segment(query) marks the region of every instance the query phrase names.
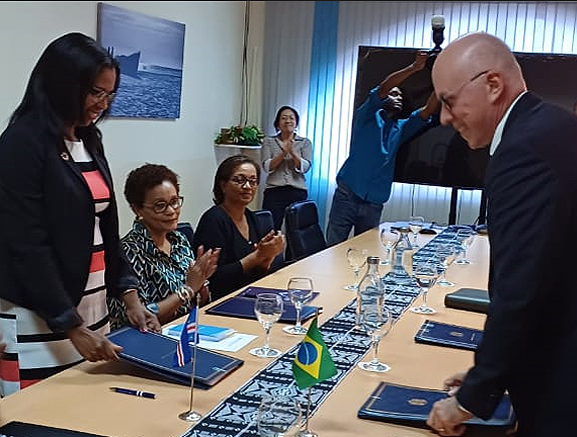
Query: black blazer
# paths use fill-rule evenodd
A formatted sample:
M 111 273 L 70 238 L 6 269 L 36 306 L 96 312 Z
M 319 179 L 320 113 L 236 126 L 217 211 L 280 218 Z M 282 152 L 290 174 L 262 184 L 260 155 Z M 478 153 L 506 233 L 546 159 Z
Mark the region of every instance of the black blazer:
M 32 310 L 42 317 L 54 331 L 63 331 L 81 323 L 75 308 L 82 297 L 89 271 L 95 220 L 94 203 L 88 186 L 70 158 L 61 153 L 62 140 L 49 133 L 42 122 L 32 116 L 26 116 L 7 128 L 0 137 L 0 297 Z M 113 296 L 124 290 L 137 287 L 138 282 L 124 256 L 119 244 L 117 208 L 110 171 L 101 147 L 99 143 L 89 150 L 111 191 L 111 203 L 100 218 L 105 252 L 107 291 Z
M 195 231 L 193 242 L 193 249 L 195 253 L 200 245 L 204 245 L 204 250 L 221 248 L 217 269 L 210 279 L 210 288 L 213 301 L 218 299 L 266 275 L 269 271 L 263 268 L 258 267 L 248 271 L 244 271 L 240 260 L 255 250 L 253 245 L 269 232 L 272 228 L 262 228 L 257 220 L 254 213 L 246 207 L 245 214 L 249 227 L 250 242 L 246 240 L 240 233 L 231 219 L 223 208 L 219 205 L 214 205 L 202 214 Z
M 574 434 L 575 401 L 565 401 L 577 392 L 577 286 L 571 272 L 577 268 L 577 232 L 572 228 L 577 222 L 577 118 L 574 114 L 542 101 L 528 92 L 517 102 L 506 123 L 501 142 L 490 161 L 486 175 L 486 188 L 488 200 L 488 229 L 490 241 L 490 274 L 488 287 L 491 299 L 483 340 L 475 355 L 475 362 L 457 395 L 459 402 L 479 417 L 488 418 L 505 391 L 509 391 L 519 422 L 519 436 L 556 436 Z

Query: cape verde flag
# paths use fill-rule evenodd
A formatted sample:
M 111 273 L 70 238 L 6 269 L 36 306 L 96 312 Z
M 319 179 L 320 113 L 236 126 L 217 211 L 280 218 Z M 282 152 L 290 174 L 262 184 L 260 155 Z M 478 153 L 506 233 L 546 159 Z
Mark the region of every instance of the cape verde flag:
M 195 347 L 198 340 L 198 328 L 197 317 L 198 307 L 193 307 L 185 323 L 181 333 L 179 342 L 178 342 L 174 357 L 174 365 L 180 367 L 181 367 L 190 362 L 192 359 L 190 348 L 191 341 Z

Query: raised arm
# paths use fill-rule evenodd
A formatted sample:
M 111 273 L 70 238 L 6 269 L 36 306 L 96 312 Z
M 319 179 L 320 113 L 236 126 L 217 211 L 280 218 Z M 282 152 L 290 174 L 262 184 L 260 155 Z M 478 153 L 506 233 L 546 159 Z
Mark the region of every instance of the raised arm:
M 392 88 L 398 86 L 414 73 L 422 70 L 425 66 L 429 55 L 427 51 L 421 50 L 417 52 L 414 62 L 402 69 L 389 74 L 379 85 L 379 95 L 382 99 L 386 98 Z

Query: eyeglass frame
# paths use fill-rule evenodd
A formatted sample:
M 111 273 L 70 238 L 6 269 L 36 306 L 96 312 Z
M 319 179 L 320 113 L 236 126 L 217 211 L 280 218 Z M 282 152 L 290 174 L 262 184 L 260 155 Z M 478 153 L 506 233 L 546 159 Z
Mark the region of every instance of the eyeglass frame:
M 447 97 L 448 96 L 440 96 L 438 99 L 441 104 L 447 111 L 451 112 L 461 93 L 466 87 L 468 85 L 484 75 L 490 72 L 490 70 L 485 70 L 479 73 L 478 73 L 471 78 L 460 86 L 457 90 Z M 450 99 L 454 102 L 449 102 L 448 99 Z
M 89 92 L 90 95 L 95 98 L 98 103 L 102 102 L 102 101 L 106 100 L 108 104 L 112 103 L 112 102 L 116 96 L 117 92 L 113 92 L 107 93 L 106 90 L 102 89 L 98 87 L 92 87 Z
M 258 178 L 253 178 L 255 179 L 248 178 L 242 175 L 234 175 L 236 176 L 232 176 L 229 180 L 240 187 L 243 187 L 248 181 L 250 188 L 254 188 L 258 187 L 259 183 L 259 182 Z
M 184 196 L 179 196 L 172 199 L 168 202 L 160 201 L 155 203 L 151 205 L 144 204 L 141 206 L 149 208 L 157 214 L 161 214 L 165 213 L 169 206 L 175 211 L 181 208 L 183 204 L 184 200 Z M 163 208 L 158 206 L 164 204 Z

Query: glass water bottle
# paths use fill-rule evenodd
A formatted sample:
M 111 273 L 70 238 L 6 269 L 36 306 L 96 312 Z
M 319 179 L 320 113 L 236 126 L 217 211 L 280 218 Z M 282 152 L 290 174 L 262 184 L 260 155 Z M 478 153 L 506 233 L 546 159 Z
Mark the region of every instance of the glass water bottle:
M 384 306 L 384 301 L 385 287 L 379 272 L 380 257 L 370 256 L 367 259 L 367 270 L 358 285 L 356 301 L 356 312 L 355 325 L 356 329 L 360 329 L 360 322 L 361 312 L 364 305 L 377 305 Z

